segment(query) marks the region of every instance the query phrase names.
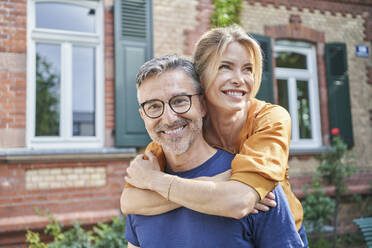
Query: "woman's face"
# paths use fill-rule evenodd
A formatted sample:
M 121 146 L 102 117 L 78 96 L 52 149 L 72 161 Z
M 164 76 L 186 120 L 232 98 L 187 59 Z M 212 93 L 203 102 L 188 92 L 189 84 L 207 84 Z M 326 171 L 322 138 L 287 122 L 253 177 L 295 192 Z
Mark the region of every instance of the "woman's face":
M 253 60 L 246 48 L 237 42 L 232 42 L 227 47 L 223 54 L 219 63 L 217 74 L 214 80 L 210 81 L 206 78 L 207 82 L 210 82 L 206 89 L 205 93 L 208 104 L 216 108 L 232 111 L 237 111 L 244 109 L 248 106 L 248 101 L 250 97 L 254 81 L 253 72 Z

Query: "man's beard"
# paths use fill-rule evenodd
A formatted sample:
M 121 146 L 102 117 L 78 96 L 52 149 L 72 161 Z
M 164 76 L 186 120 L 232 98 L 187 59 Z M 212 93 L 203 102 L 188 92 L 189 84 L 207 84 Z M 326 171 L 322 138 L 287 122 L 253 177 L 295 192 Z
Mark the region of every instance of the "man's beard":
M 182 117 L 170 125 L 164 125 L 160 124 L 155 128 L 155 132 L 150 133 L 151 138 L 157 143 L 162 146 L 163 150 L 168 153 L 174 154 L 175 155 L 179 155 L 185 153 L 190 147 L 193 143 L 195 139 L 202 131 L 202 118 L 194 120 L 190 120 Z M 184 135 L 175 137 L 165 138 L 160 130 L 167 130 L 171 129 L 175 127 L 181 127 L 185 126 L 184 128 L 186 132 Z

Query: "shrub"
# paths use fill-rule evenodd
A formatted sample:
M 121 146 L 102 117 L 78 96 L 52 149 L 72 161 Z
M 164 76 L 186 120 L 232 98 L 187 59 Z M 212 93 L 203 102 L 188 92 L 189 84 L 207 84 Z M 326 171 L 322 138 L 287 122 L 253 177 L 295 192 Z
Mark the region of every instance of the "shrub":
M 27 229 L 26 240 L 29 244 L 29 248 L 121 248 L 127 246 L 127 242 L 124 237 L 125 221 L 123 217 L 117 217 L 113 218 L 111 223 L 99 223 L 93 227 L 93 231 L 87 231 L 82 228 L 78 222 L 75 223 L 73 227 L 63 232 L 63 225 L 59 223 L 56 219 L 49 215 L 49 224 L 44 228 L 44 233 L 53 237 L 53 241 L 47 244 L 43 243 L 40 239 L 39 233 L 33 232 Z
M 304 210 L 304 223 L 306 230 L 311 233 L 320 233 L 324 231 L 324 227 L 331 222 L 335 206 L 334 200 L 330 197 L 326 195 L 321 186 L 319 180 L 315 179 L 311 186 L 311 192 L 308 193 L 308 189 L 304 191 L 306 192 L 304 201 L 302 201 L 302 205 Z

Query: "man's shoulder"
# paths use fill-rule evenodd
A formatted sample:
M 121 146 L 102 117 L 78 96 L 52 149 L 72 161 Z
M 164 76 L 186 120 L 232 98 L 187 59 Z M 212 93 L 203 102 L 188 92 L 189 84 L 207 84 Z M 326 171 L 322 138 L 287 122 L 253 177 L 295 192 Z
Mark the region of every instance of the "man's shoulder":
M 220 161 L 225 161 L 227 160 L 231 162 L 234 158 L 236 155 L 225 150 L 221 149 L 217 149 L 217 151 L 215 155 L 214 156 L 215 160 Z

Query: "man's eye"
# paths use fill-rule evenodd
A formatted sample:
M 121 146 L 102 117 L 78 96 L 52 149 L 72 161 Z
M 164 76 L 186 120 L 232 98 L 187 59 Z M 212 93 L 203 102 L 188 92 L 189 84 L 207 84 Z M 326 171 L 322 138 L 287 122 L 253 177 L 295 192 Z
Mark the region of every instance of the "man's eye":
M 177 98 L 172 101 L 172 104 L 175 105 L 182 105 L 188 103 L 188 99 L 181 97 L 183 98 Z
M 146 109 L 152 111 L 160 109 L 162 107 L 161 104 L 155 103 L 151 104 L 148 104 Z

